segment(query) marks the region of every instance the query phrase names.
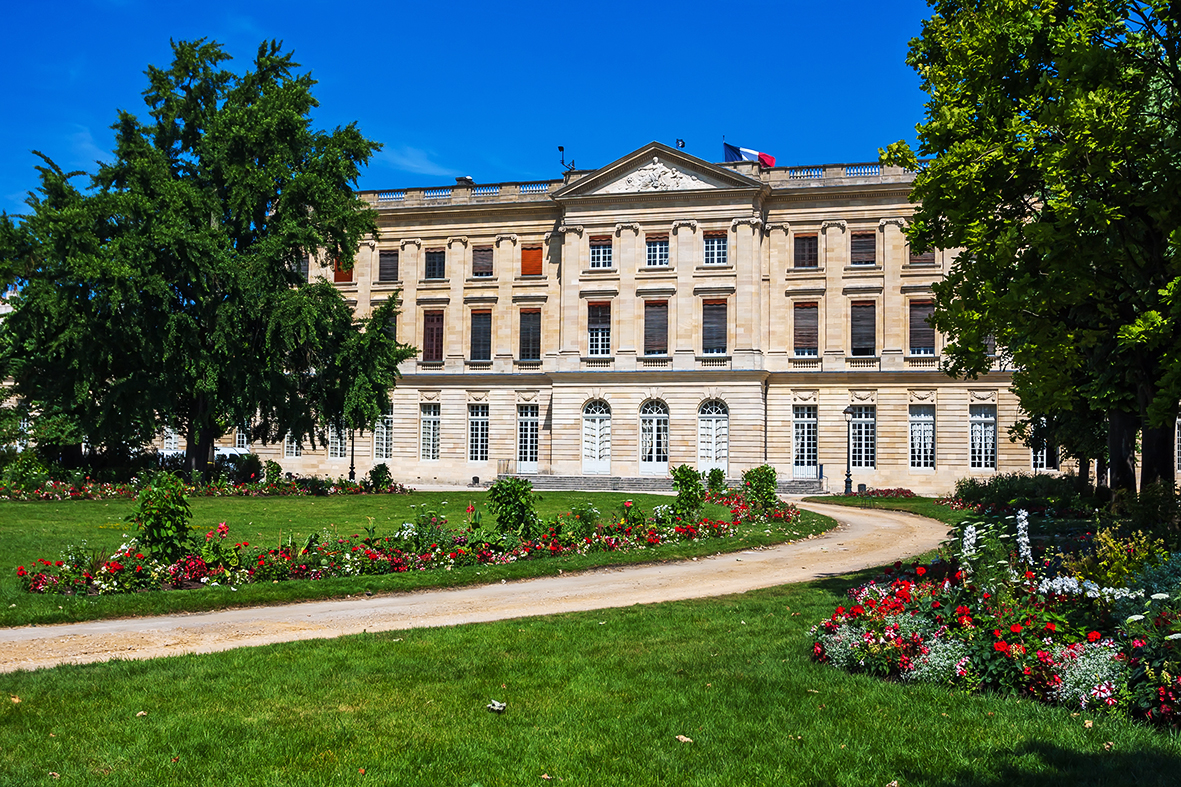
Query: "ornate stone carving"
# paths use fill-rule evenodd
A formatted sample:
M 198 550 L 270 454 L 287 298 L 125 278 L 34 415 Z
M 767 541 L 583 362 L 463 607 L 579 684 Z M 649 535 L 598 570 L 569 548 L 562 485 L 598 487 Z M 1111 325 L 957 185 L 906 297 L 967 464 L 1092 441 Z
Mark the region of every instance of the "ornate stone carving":
M 897 226 L 901 230 L 905 230 L 906 225 L 907 223 L 905 219 L 901 217 L 887 217 L 889 218 L 884 218 L 879 221 L 879 231 L 885 232 L 884 231 L 887 226 L 892 224 Z
M 696 220 L 677 220 L 672 223 L 671 228 L 671 234 L 677 234 L 679 229 L 683 227 L 689 228 L 694 234 L 697 230 L 698 226 Z
M 831 220 L 822 222 L 820 226 L 820 232 L 825 232 L 828 228 L 833 227 L 839 228 L 843 233 L 847 231 L 847 223 L 843 220 Z
M 530 391 L 517 391 L 517 399 L 518 403 L 537 403 L 539 394 L 537 390 L 532 390 Z
M 786 222 L 780 223 L 769 223 L 764 228 L 767 233 L 775 230 L 779 230 L 787 234 L 790 232 L 790 223 Z
M 487 402 L 489 398 L 489 391 L 485 390 L 478 391 L 468 391 L 467 394 L 468 401 L 478 403 L 483 402 Z
M 516 234 L 503 234 L 495 236 L 495 245 L 499 246 L 502 241 L 508 241 L 515 245 L 518 243 L 518 238 Z
M 422 240 L 419 238 L 410 238 L 408 239 L 402 239 L 399 244 L 399 249 L 405 249 L 407 246 L 412 244 L 421 249 L 422 244 Z
M 689 190 L 707 188 L 712 185 L 692 174 L 682 171 L 663 162 L 655 155 L 650 163 L 640 167 L 622 179 L 606 185 L 597 193 L 630 193 L 650 191 L 655 192 Z
M 645 396 L 643 401 L 654 400 L 664 400 L 663 388 L 647 388 L 644 392 Z
M 624 229 L 630 229 L 638 236 L 641 230 L 640 225 L 634 222 L 628 222 L 624 223 L 616 223 L 614 233 L 618 237 Z
M 763 225 L 762 219 L 756 216 L 752 216 L 748 217 L 742 217 L 733 219 L 731 223 L 731 231 L 732 231 L 743 225 L 748 225 L 757 230 Z
M 876 390 L 850 390 L 850 402 L 853 404 L 872 404 L 876 403 Z
M 818 390 L 792 390 L 793 403 L 806 404 L 815 404 L 818 400 Z
M 567 225 L 563 224 L 558 227 L 556 231 L 563 234 L 570 232 L 575 233 L 580 237 L 583 235 L 584 229 L 582 225 Z
M 435 402 L 439 401 L 440 395 L 440 390 L 420 390 L 420 401 L 427 402 Z
M 468 244 L 468 238 L 465 236 L 454 236 L 447 239 L 446 245 L 449 247 L 455 243 L 461 243 L 465 248 Z
M 995 403 L 997 400 L 997 390 L 969 390 L 969 398 L 971 402 L 990 403 Z
M 935 402 L 936 394 L 935 390 L 911 390 L 909 393 L 909 399 L 911 403 L 923 403 L 932 404 Z
M 361 242 L 368 247 L 371 252 L 376 248 L 376 240 L 372 239 L 368 239 Z

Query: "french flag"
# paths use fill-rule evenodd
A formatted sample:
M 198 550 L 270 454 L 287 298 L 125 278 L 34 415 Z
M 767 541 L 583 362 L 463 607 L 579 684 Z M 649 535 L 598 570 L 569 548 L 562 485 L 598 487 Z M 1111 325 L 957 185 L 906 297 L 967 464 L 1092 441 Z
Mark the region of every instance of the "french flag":
M 724 162 L 749 161 L 756 161 L 763 167 L 770 168 L 775 166 L 775 158 L 769 154 L 749 149 L 734 146 L 727 143 L 723 143 L 724 151 Z

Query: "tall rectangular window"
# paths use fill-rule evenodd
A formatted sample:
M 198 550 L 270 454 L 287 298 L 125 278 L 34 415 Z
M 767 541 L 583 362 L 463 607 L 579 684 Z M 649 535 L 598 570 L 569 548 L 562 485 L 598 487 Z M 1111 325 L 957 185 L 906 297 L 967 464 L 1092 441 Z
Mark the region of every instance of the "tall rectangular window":
M 818 303 L 812 302 L 810 303 L 795 303 L 793 311 L 794 320 L 793 333 L 793 346 L 794 355 L 798 357 L 814 357 L 818 355 Z
M 876 356 L 876 313 L 874 301 L 867 302 L 852 302 L 851 307 L 851 356 Z
M 644 307 L 644 355 L 668 355 L 668 301 L 646 301 Z
M 340 459 L 347 458 L 348 441 L 345 432 L 341 430 L 330 428 L 328 435 L 328 459 Z
M 471 328 L 470 361 L 491 361 L 491 354 L 492 314 L 490 310 L 480 310 L 471 312 Z
M 284 458 L 295 458 L 301 456 L 301 443 L 289 432 L 284 439 Z
M 423 331 L 423 347 L 422 356 L 424 362 L 443 362 L 443 318 L 444 314 L 442 310 L 437 311 L 433 310 L 424 312 Z
M 868 232 L 864 233 L 851 233 L 851 265 L 871 266 L 876 264 L 876 233 Z
M 853 406 L 853 415 L 851 423 L 851 462 L 853 467 L 864 468 L 874 468 L 876 464 L 876 406 Z
M 602 235 L 600 236 L 590 236 L 589 240 L 590 244 L 590 268 L 609 268 L 613 267 L 613 254 L 612 239 L 610 235 Z
M 728 261 L 728 234 L 724 231 L 708 231 L 703 233 L 704 249 L 704 265 L 726 265 Z
M 1044 443 L 1031 449 L 1031 464 L 1033 470 L 1059 470 L 1059 461 L 1058 450 L 1056 446 L 1051 446 Z
M 935 331 L 929 320 L 933 313 L 933 301 L 909 301 L 909 333 L 910 345 L 909 350 L 911 355 L 935 355 Z
M 727 350 L 727 302 L 723 300 L 708 300 L 703 302 L 702 343 L 702 354 L 725 354 Z
M 473 250 L 472 277 L 491 277 L 493 274 L 493 247 L 475 247 Z
M 333 268 L 334 272 L 333 283 L 349 283 L 353 281 L 353 273 L 352 268 L 345 269 L 339 259 L 334 260 Z
M 249 449 L 249 428 L 245 426 L 241 426 L 235 432 L 235 448 L 240 450 Z
M 442 279 L 446 278 L 446 254 L 444 249 L 428 249 L 425 254 L 424 279 Z
M 170 428 L 165 428 L 163 436 L 163 451 L 175 452 L 180 450 L 180 436 L 176 431 Z M 28 425 L 23 422 L 21 432 L 24 436 L 28 431 Z
M 813 479 L 818 477 L 818 408 L 814 405 L 793 405 L 793 477 L 800 479 Z
M 935 468 L 935 405 L 910 405 L 909 410 L 909 441 L 910 467 L 916 469 Z
M 489 406 L 485 404 L 468 404 L 469 427 L 468 432 L 468 459 L 472 462 L 478 462 L 487 461 L 488 457 L 489 435 Z
M 393 450 L 393 417 L 391 405 L 388 401 L 383 409 L 383 415 L 378 420 L 374 427 L 373 437 L 374 459 L 387 460 L 392 458 Z
M 303 281 L 308 281 L 310 277 L 310 256 L 305 254 L 300 257 L 300 276 Z
M 399 252 L 396 250 L 379 250 L 378 281 L 383 282 L 392 282 L 398 280 L 398 274 Z
M 436 403 L 425 403 L 420 405 L 420 458 L 424 460 L 439 460 L 440 448 L 440 405 Z
M 518 470 L 524 472 L 535 471 L 539 453 L 539 406 L 535 404 L 518 405 L 518 451 L 517 456 Z
M 539 360 L 541 343 L 541 309 L 528 309 L 520 311 L 519 360 Z
M 592 356 L 609 356 L 611 352 L 611 308 L 609 302 L 588 303 L 588 331 L 589 339 L 588 354 Z
M 818 234 L 796 234 L 794 238 L 794 268 L 818 268 Z
M 667 233 L 660 234 L 650 234 L 646 235 L 646 264 L 650 267 L 669 265 L 669 237 Z
M 977 469 L 995 469 L 997 458 L 996 405 L 970 405 L 970 468 Z
M 543 260 L 542 247 L 536 246 L 534 247 L 522 247 L 521 254 L 521 276 L 541 276 L 543 273 Z

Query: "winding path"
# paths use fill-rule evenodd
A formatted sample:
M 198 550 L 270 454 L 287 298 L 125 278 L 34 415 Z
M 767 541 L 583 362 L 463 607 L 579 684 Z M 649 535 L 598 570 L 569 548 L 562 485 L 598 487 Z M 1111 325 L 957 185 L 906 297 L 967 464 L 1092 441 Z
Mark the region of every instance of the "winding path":
M 724 554 L 681 562 L 597 570 L 491 585 L 145 618 L 105 620 L 73 624 L 0 629 L 0 672 L 124 658 L 142 659 L 193 652 L 205 653 L 292 640 L 336 637 L 354 633 L 442 626 L 717 596 L 848 573 L 916 555 L 938 546 L 949 529 L 944 523 L 904 513 L 800 502 L 799 507 L 837 519 L 839 527 L 821 536 L 766 549 Z

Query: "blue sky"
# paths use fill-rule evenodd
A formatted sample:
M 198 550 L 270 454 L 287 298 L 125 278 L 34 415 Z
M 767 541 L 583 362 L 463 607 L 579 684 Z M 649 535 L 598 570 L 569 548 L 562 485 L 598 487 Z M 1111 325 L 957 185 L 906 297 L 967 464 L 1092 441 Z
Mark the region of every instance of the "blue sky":
M 738 5 L 694 2 L 520 3 L 284 2 L 142 2 L 138 0 L 79 0 L 69 2 L 6 3 L 0 42 L 0 107 L 0 210 L 21 213 L 25 194 L 36 186 L 36 148 L 65 168 L 92 171 L 113 145 L 110 127 L 120 107 L 146 118 L 144 68 L 170 62 L 169 39 L 212 38 L 234 55 L 231 70 L 246 68 L 260 41 L 280 38 L 317 80 L 315 124 L 327 128 L 355 121 L 366 136 L 384 144 L 359 183 L 362 188 L 444 185 L 463 174 L 485 182 L 559 177 L 558 144 L 581 169 L 601 166 L 652 140 L 686 139 L 686 151 L 707 160 L 721 161 L 721 140 L 770 153 L 783 165 L 875 161 L 878 148 L 903 137 L 912 141 L 924 104 L 917 76 L 903 63 L 908 42 L 929 12 L 922 0 L 885 2 L 748 2 Z

